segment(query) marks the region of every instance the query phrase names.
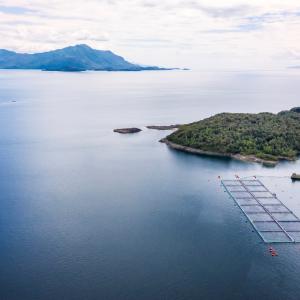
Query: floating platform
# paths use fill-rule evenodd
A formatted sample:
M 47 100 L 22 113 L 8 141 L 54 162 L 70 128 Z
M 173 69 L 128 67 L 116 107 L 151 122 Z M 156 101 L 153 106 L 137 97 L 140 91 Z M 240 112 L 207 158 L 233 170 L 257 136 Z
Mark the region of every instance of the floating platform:
M 222 180 L 222 184 L 226 190 L 246 216 L 256 231 L 265 243 L 300 243 L 300 219 L 286 206 L 278 199 L 276 195 L 269 191 L 260 180 Z
M 292 180 L 299 180 L 300 182 L 300 174 L 293 173 L 291 177 Z

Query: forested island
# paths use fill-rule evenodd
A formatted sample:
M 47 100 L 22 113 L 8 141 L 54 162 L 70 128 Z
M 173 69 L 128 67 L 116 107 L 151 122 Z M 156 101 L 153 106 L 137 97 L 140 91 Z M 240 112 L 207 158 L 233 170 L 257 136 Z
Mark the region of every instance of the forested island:
M 200 121 L 185 125 L 180 126 L 178 130 L 171 134 L 161 141 L 164 142 L 172 148 L 179 150 L 193 153 L 233 157 L 241 160 L 258 162 L 271 164 L 275 164 L 281 160 L 296 160 L 300 152 L 300 108 L 294 108 L 289 111 L 283 111 L 277 114 L 267 113 L 250 114 L 244 113 L 222 113 Z

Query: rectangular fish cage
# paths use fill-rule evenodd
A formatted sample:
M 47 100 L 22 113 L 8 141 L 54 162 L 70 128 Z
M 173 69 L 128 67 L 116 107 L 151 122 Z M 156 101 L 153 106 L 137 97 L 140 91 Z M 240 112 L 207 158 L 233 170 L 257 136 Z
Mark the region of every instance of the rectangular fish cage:
M 245 180 L 239 179 L 237 180 L 222 180 L 222 184 L 227 192 L 236 203 L 248 219 L 256 231 L 265 243 L 300 243 L 300 219 L 286 206 L 277 198 L 276 194 L 272 193 L 260 180 Z

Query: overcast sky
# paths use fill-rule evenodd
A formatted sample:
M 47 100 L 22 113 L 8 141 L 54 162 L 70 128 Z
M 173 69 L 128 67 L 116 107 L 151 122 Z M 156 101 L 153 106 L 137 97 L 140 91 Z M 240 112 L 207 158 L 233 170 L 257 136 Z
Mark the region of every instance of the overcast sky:
M 300 0 L 204 0 L 200 1 L 162 0 L 6 0 L 0 0 L 0 47 L 23 52 L 38 52 L 84 43 L 99 49 L 109 49 L 133 62 L 154 65 L 211 69 L 219 68 L 223 69 L 258 68 L 270 69 L 283 68 L 293 65 L 300 65 Z

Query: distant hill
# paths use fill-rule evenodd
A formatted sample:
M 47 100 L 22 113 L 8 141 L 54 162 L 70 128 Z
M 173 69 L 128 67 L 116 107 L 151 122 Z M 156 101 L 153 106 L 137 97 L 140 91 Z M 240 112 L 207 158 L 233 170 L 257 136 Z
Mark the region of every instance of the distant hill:
M 80 45 L 72 46 L 48 52 L 31 54 L 19 53 L 2 49 L 0 49 L 0 69 L 34 69 L 50 71 L 84 71 L 88 70 L 103 71 L 131 71 L 154 70 L 165 70 L 167 69 L 153 66 L 142 66 L 128 62 L 122 57 L 117 55 L 110 51 L 96 50 L 86 45 L 82 44 Z

